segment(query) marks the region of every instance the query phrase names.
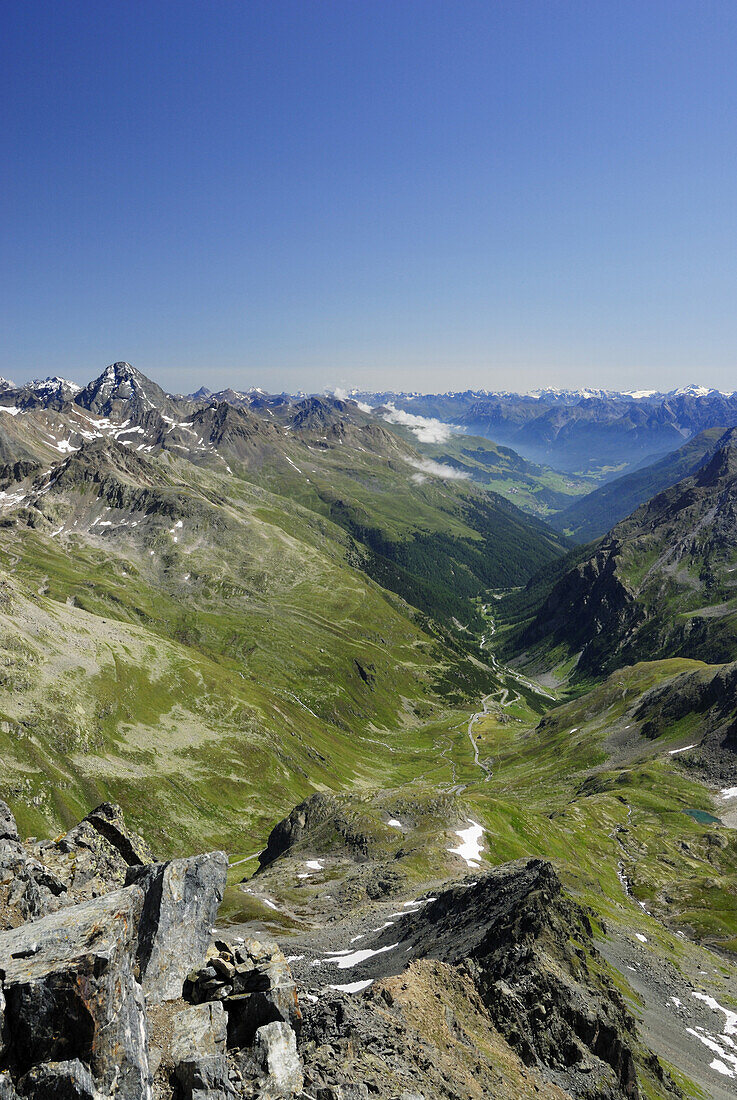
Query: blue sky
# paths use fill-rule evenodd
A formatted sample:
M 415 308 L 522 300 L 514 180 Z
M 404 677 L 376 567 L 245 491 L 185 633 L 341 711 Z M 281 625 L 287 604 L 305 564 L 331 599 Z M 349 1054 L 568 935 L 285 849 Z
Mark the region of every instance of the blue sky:
M 274 390 L 342 386 L 441 389 L 583 385 L 666 388 L 691 381 L 737 389 L 737 5 L 731 3 L 574 0 L 297 0 L 73 2 L 5 0 L 0 45 L 0 219 L 0 374 L 20 379 L 57 372 L 85 382 L 113 360 L 126 359 L 171 389 L 258 385 Z

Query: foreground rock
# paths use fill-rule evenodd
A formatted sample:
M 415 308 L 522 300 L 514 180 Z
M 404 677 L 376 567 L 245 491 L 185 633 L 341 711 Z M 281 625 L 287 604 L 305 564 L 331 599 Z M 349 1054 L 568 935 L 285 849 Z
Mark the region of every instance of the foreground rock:
M 79 1083 L 85 1075 L 76 1063 L 82 1062 L 98 1088 L 126 1100 L 139 1100 L 150 1096 L 146 1018 L 143 994 L 132 972 L 138 922 L 143 905 L 143 892 L 134 886 L 76 906 L 70 906 L 0 936 L 0 956 L 2 960 L 6 1057 L 13 1078 L 33 1088 L 33 1094 L 53 1096 L 48 1080 L 52 1075 L 59 1083 L 66 1077 Z M 66 1068 L 40 1069 L 44 1063 L 66 1063 Z
M 344 988 L 332 978 L 331 960 L 303 964 L 317 993 L 305 993 L 300 1005 L 293 975 L 279 945 L 262 938 L 211 936 L 226 880 L 227 858 L 221 851 L 158 864 L 127 828 L 117 807 L 105 803 L 58 841 L 31 848 L 39 856 L 49 852 L 48 867 L 14 836 L 12 814 L 3 813 L 2 857 L 18 871 L 2 888 L 20 898 L 7 912 L 18 922 L 24 910 L 32 917 L 0 935 L 0 1100 L 286 1100 L 303 1095 L 311 1100 L 558 1100 L 641 1100 L 638 1073 L 647 1077 L 650 1096 L 680 1096 L 653 1056 L 637 1048 L 634 1022 L 597 955 L 586 913 L 564 896 L 552 865 L 537 859 L 508 864 L 415 902 L 364 939 Z M 118 887 L 75 903 L 77 894 L 101 890 L 108 879 Z M 339 950 L 332 965 L 353 951 Z
M 125 883 L 139 885 L 145 893 L 145 903 L 139 929 L 137 953 L 141 983 L 149 1001 L 156 1003 L 180 996 L 185 978 L 190 970 L 201 963 L 211 939 L 212 927 L 225 890 L 228 862 L 226 853 L 219 851 L 183 860 L 174 860 L 167 863 L 129 867 Z
M 225 887 L 228 859 L 222 851 L 158 864 L 142 840 L 127 829 L 119 807 L 104 803 L 58 841 L 34 845 L 20 843 L 10 809 L 0 803 L 0 902 L 4 923 L 18 925 L 0 935 L 0 1100 L 230 1100 L 236 1096 L 284 1100 L 302 1091 L 302 1076 L 296 1029 L 301 1019 L 294 982 L 281 950 L 274 944 L 212 942 L 212 928 Z M 31 852 L 48 856 L 49 867 Z

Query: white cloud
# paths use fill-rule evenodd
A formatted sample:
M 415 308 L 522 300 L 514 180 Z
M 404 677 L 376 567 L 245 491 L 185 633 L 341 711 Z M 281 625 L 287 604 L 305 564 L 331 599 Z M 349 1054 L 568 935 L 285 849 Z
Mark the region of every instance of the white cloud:
M 342 387 L 337 387 L 331 392 L 336 399 L 344 401 L 350 401 L 356 404 L 360 410 L 366 413 L 370 413 L 374 410 L 372 406 L 364 402 L 357 400 L 353 397 Z
M 448 480 L 461 480 L 466 479 L 470 476 L 467 472 L 446 464 L 427 459 L 416 461 L 407 460 L 408 464 L 421 472 L 411 475 L 413 481 L 420 483 L 426 480 L 426 475 L 430 475 L 442 478 Z
M 399 409 L 389 403 L 383 417 L 385 421 L 410 428 L 420 442 L 441 444 L 448 441 L 457 429 L 453 426 L 434 418 L 429 418 L 409 413 Z

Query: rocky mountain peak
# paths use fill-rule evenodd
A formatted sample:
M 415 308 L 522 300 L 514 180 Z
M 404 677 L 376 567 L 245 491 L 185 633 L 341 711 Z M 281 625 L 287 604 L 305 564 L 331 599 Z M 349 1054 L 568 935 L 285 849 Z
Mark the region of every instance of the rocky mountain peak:
M 171 403 L 167 395 L 159 386 L 128 363 L 120 361 L 109 365 L 100 375 L 81 390 L 76 396 L 75 400 L 78 405 L 98 415 L 115 418 L 123 415 L 136 418 L 153 408 L 167 410 Z
M 55 471 L 53 477 L 54 484 L 61 487 L 82 482 L 99 483 L 111 475 L 135 485 L 150 484 L 154 478 L 154 472 L 150 464 L 134 451 L 110 438 L 101 438 L 84 443 L 79 450 L 70 455 Z

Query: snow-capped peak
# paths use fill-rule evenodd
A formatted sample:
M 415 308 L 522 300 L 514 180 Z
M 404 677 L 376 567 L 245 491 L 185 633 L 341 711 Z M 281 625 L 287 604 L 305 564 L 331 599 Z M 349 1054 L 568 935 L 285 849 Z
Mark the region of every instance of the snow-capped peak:
M 671 392 L 673 396 L 686 396 L 701 397 L 718 391 L 694 384 L 692 384 L 679 388 Z
M 50 376 L 43 379 L 35 379 L 27 384 L 29 389 L 33 390 L 35 393 L 47 395 L 58 394 L 66 391 L 70 393 L 76 393 L 80 391 L 81 387 L 75 383 L 59 376 Z

